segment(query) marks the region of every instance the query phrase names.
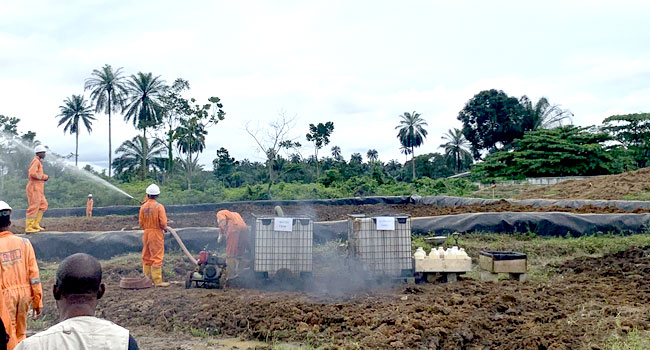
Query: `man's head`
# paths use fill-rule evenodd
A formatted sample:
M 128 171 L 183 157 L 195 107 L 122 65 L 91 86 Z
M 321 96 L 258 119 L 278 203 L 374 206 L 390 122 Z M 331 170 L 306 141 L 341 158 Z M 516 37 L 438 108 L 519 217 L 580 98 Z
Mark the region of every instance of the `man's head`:
M 160 194 L 160 187 L 155 184 L 150 184 L 146 189 L 146 193 L 149 199 L 156 199 Z
M 66 301 L 67 304 L 92 304 L 93 309 L 96 304 L 98 299 L 102 297 L 105 291 L 105 285 L 101 282 L 102 278 L 102 270 L 101 265 L 97 259 L 87 254 L 82 253 L 78 253 L 67 257 L 60 264 L 57 270 L 56 277 L 56 281 L 53 290 L 54 298 L 58 301 Z
M 46 147 L 42 145 L 37 145 L 39 146 L 36 146 L 34 151 L 36 155 L 37 156 L 41 159 L 45 158 L 47 149 L 46 148 Z
M 0 201 L 0 231 L 5 231 L 11 224 L 10 217 L 12 212 L 12 208 L 5 202 L 4 201 Z

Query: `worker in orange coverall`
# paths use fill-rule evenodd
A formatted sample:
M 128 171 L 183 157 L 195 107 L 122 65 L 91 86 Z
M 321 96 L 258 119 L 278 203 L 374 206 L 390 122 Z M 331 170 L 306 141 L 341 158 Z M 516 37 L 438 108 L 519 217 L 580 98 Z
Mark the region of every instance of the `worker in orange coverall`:
M 88 197 L 86 207 L 86 216 L 88 217 L 92 217 L 92 214 L 94 203 L 92 194 L 89 194 Z
M 39 317 L 43 306 L 42 299 L 42 288 L 39 275 L 39 270 L 32 245 L 28 239 L 15 236 L 7 230 L 11 223 L 10 218 L 11 208 L 4 202 L 0 201 L 0 232 L 1 286 L 3 291 L 4 301 L 3 305 L 8 310 L 9 321 L 5 323 L 5 327 L 12 330 L 9 334 L 14 337 L 16 343 L 26 338 L 27 317 L 31 305 L 35 319 Z M 4 317 L 0 314 L 4 322 Z
M 164 255 L 164 242 L 163 231 L 167 231 L 167 218 L 164 206 L 156 201 L 160 193 L 159 186 L 152 184 L 146 189 L 147 199 L 140 209 L 139 214 L 139 225 L 144 229 L 143 238 L 143 248 L 142 253 L 143 273 L 153 280 L 154 286 L 163 287 L 169 286 L 169 283 L 162 281 L 162 266 Z
M 220 244 L 225 234 L 226 240 L 226 276 L 225 280 L 236 278 L 239 268 L 240 260 L 245 251 L 248 239 L 248 228 L 241 216 L 237 213 L 226 210 L 221 210 L 216 214 L 219 231 L 218 241 L 216 242 Z
M 44 159 L 46 154 L 46 148 L 40 144 L 34 149 L 35 156 L 30 165 L 28 172 L 28 183 L 26 187 L 26 191 L 28 202 L 28 206 L 26 214 L 26 223 L 25 234 L 33 233 L 45 230 L 40 225 L 44 213 L 49 206 L 44 194 L 44 183 L 50 178 L 43 171 L 42 159 Z

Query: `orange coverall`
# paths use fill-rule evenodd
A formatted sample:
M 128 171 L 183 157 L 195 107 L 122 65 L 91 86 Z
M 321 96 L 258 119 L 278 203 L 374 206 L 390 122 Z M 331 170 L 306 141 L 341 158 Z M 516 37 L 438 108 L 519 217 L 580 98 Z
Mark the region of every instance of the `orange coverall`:
M 139 226 L 144 229 L 143 240 L 142 260 L 143 265 L 160 267 L 162 266 L 164 255 L 164 243 L 163 230 L 167 230 L 167 218 L 165 209 L 163 205 L 159 203 L 154 199 L 149 199 L 140 207 L 139 218 Z
M 7 343 L 7 349 L 12 350 L 17 344 L 16 337 L 10 314 L 9 313 L 6 301 L 5 293 L 0 288 L 0 318 L 5 328 L 5 333 L 9 336 L 9 340 Z M 4 341 L 4 339 L 0 339 L 0 341 Z
M 50 177 L 43 173 L 43 168 L 41 160 L 38 156 L 35 156 L 30 165 L 28 172 L 28 183 L 26 187 L 26 191 L 28 202 L 28 206 L 26 214 L 27 218 L 35 218 L 39 211 L 45 212 L 48 207 L 48 203 L 44 195 L 44 182 Z
M 238 213 L 226 210 L 222 210 L 217 213 L 217 219 L 220 223 L 219 228 L 221 234 L 225 233 L 226 237 L 226 255 L 230 257 L 236 257 L 240 256 L 244 253 L 246 237 L 239 237 L 247 231 L 247 226 L 244 221 Z
M 86 216 L 92 216 L 92 213 L 94 202 L 92 198 L 88 199 L 86 207 Z
M 39 275 L 39 270 L 32 245 L 28 239 L 15 236 L 9 231 L 0 232 L 0 253 L 2 277 L 1 284 L 4 291 L 5 305 L 7 306 L 16 338 L 18 342 L 26 338 L 26 323 L 30 305 L 35 309 L 42 309 L 43 305 L 42 300 L 42 288 Z

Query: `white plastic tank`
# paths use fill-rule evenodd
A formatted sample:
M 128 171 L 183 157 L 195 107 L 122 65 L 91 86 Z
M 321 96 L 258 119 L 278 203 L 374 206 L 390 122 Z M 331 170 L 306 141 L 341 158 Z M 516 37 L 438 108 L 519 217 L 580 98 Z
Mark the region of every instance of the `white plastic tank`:
M 444 259 L 445 257 L 445 249 L 441 246 L 439 247 L 438 248 L 438 254 L 441 259 Z
M 432 259 L 439 259 L 440 257 L 440 256 L 439 252 L 437 248 L 431 248 L 431 250 L 428 256 Z
M 418 247 L 416 250 L 416 252 L 414 254 L 414 258 L 420 260 L 425 258 L 426 257 L 426 253 L 422 247 Z
M 466 259 L 469 258 L 469 257 L 464 248 L 460 248 L 458 254 L 458 258 Z

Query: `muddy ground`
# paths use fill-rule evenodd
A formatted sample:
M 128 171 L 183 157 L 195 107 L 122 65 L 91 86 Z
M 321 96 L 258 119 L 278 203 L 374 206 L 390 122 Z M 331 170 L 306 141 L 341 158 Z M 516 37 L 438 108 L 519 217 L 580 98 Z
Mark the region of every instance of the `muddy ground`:
M 650 247 L 634 248 L 600 258 L 581 258 L 558 265 L 548 279 L 523 283 L 509 281 L 483 282 L 467 278 L 452 284 L 397 285 L 373 290 L 358 290 L 344 294 L 314 291 L 298 292 L 239 289 L 219 290 L 185 289 L 179 281 L 170 287 L 135 291 L 118 289 L 119 276 L 137 274 L 134 262 L 126 261 L 108 264 L 105 271 L 108 291 L 99 308 L 102 316 L 128 328 L 147 329 L 149 335 L 159 334 L 161 339 L 182 339 L 192 328 L 194 333 L 223 337 L 237 336 L 267 342 L 298 342 L 316 347 L 339 349 L 602 349 L 610 334 L 628 332 L 633 329 L 648 330 L 650 326 Z M 179 259 L 166 265 L 166 273 L 169 279 L 181 280 L 186 266 Z M 49 319 L 54 319 L 53 299 L 46 291 L 45 311 Z M 190 349 L 171 341 L 165 345 L 151 346 L 144 344 L 143 348 Z M 53 280 L 49 277 L 45 282 L 46 290 Z
M 563 212 L 586 213 L 639 213 L 650 212 L 650 209 L 637 209 L 632 212 L 613 207 L 598 207 L 587 205 L 577 209 L 554 206 L 539 207 L 514 205 L 504 200 L 492 204 L 481 204 L 452 207 L 443 207 L 421 204 L 387 204 L 365 205 L 339 205 L 335 206 L 321 205 L 314 205 L 309 207 L 293 205 L 283 207 L 286 215 L 300 216 L 305 215 L 313 218 L 317 221 L 333 221 L 346 219 L 348 214 L 363 214 L 372 215 L 395 214 L 408 214 L 414 217 L 419 217 L 482 212 Z M 123 216 L 85 217 L 48 218 L 46 213 L 43 224 L 47 230 L 64 232 L 69 231 L 105 231 L 138 229 L 137 215 Z M 172 227 L 216 227 L 216 212 L 173 214 L 168 215 L 173 222 Z M 239 212 L 247 223 L 252 224 L 254 215 L 273 215 L 273 207 L 266 208 L 252 205 L 235 205 L 231 210 Z M 17 220 L 11 228 L 12 232 L 24 232 L 24 220 Z

